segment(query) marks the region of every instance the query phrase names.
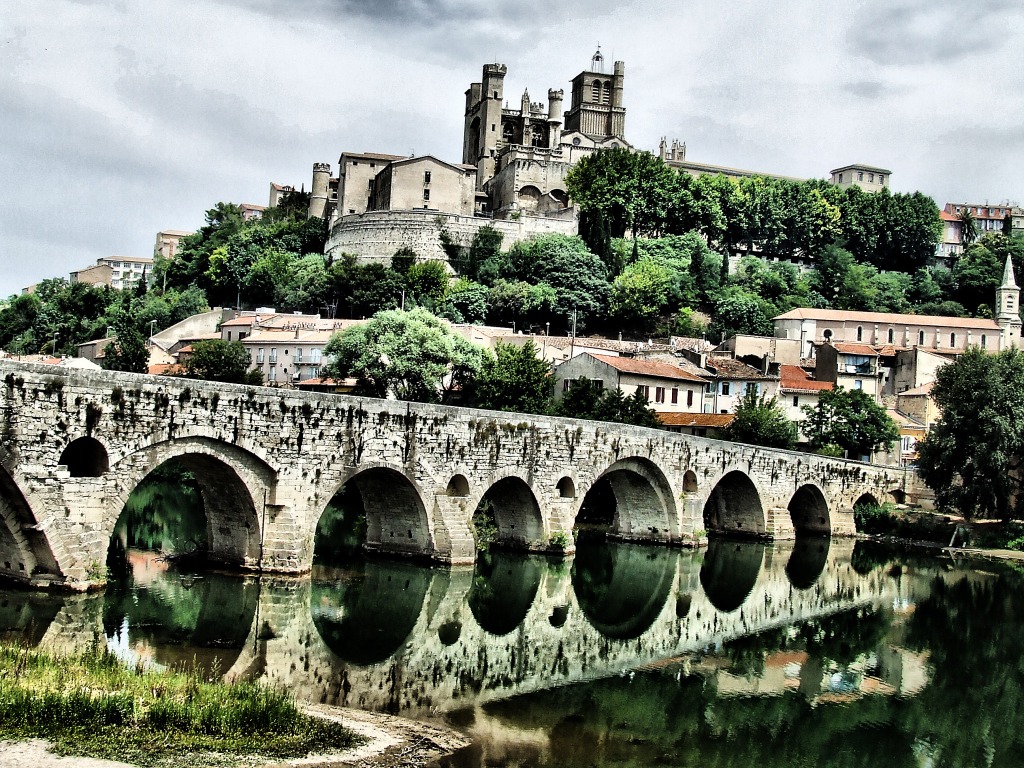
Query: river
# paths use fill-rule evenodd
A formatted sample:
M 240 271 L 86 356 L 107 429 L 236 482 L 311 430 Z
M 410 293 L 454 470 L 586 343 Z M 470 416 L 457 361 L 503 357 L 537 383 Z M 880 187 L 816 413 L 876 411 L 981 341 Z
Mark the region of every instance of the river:
M 146 487 L 130 502 L 112 549 L 112 583 L 104 595 L 64 596 L 0 591 L 0 636 L 28 645 L 64 649 L 100 641 L 128 664 L 199 668 L 208 676 L 262 680 L 287 687 L 300 699 L 364 708 L 446 723 L 470 735 L 472 745 L 439 763 L 446 768 L 497 766 L 692 766 L 734 768 L 1024 766 L 1023 576 L 1012 566 L 921 556 L 865 542 L 811 538 L 774 544 L 715 540 L 702 552 L 582 540 L 575 559 L 564 561 L 504 552 L 488 553 L 473 568 L 439 569 L 358 556 L 359 525 L 339 525 L 323 533 L 336 562 L 316 567 L 310 578 L 287 579 L 187 571 L 162 559 L 159 549 L 190 550 L 202 537 L 202 525 L 178 518 L 196 499 L 187 486 Z

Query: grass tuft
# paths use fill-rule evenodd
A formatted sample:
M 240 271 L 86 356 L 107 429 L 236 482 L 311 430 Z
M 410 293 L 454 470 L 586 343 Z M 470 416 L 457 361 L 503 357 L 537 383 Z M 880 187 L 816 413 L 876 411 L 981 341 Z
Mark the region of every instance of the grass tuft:
M 203 680 L 198 672 L 150 671 L 140 666 L 126 668 L 102 646 L 76 655 L 60 656 L 0 643 L 0 740 L 47 738 L 59 754 L 130 761 L 141 766 L 162 766 L 191 755 L 215 755 L 217 764 L 230 764 L 232 757 L 254 756 L 281 759 L 338 751 L 359 742 L 360 738 L 338 723 L 311 717 L 300 712 L 291 696 L 284 691 L 250 682 L 227 683 Z

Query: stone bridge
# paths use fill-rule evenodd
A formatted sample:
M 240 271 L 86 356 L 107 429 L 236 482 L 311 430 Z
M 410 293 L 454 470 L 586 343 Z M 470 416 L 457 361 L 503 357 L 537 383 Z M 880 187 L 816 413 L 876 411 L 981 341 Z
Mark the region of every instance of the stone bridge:
M 707 531 L 787 540 L 803 533 L 854 534 L 853 507 L 861 498 L 904 500 L 915 480 L 909 471 L 724 442 L 622 425 L 111 372 L 86 372 L 0 360 L 0 575 L 36 584 L 81 588 L 102 580 L 109 539 L 129 495 L 149 473 L 173 459 L 193 472 L 204 496 L 211 554 L 225 564 L 264 572 L 303 573 L 310 569 L 317 522 L 331 499 L 349 483 L 357 488 L 367 512 L 366 546 L 372 550 L 454 564 L 474 562 L 475 552 L 471 518 L 481 500 L 490 500 L 500 542 L 521 549 L 573 552 L 572 530 L 586 499 L 612 508 L 611 532 L 620 539 L 679 545 L 698 545 Z

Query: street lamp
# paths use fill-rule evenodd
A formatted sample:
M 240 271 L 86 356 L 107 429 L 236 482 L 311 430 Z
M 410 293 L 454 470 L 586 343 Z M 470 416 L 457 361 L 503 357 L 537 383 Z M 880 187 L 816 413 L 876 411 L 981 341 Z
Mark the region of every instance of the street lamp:
M 156 320 L 152 319 L 149 321 L 150 327 L 149 342 L 151 348 L 153 345 L 153 340 L 155 324 Z

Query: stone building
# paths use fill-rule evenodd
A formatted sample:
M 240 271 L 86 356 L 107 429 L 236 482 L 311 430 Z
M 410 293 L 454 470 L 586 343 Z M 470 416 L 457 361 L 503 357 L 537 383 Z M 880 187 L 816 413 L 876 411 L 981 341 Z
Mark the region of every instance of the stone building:
M 153 265 L 153 258 L 143 257 L 111 256 L 98 259 L 96 264 L 70 273 L 70 283 L 85 283 L 95 285 L 106 285 L 116 289 L 135 288 L 141 280 L 148 281 L 151 277 Z

